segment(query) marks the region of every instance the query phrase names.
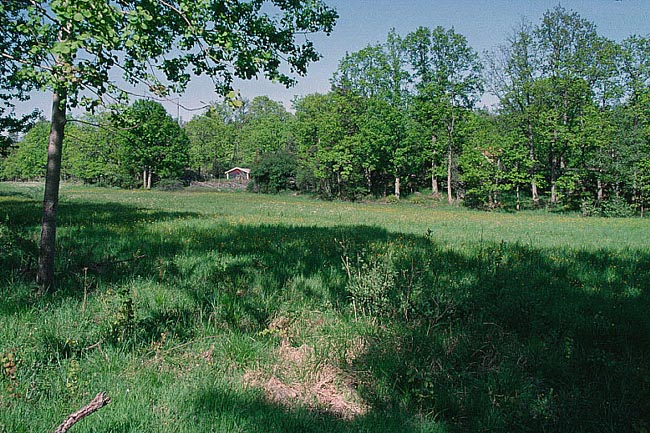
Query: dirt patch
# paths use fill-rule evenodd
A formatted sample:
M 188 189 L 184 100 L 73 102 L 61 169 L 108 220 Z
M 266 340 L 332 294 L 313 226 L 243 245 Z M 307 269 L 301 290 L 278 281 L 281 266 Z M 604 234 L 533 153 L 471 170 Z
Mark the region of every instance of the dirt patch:
M 367 409 L 352 385 L 353 379 L 339 368 L 325 362 L 318 362 L 313 347 L 306 345 L 298 347 L 292 347 L 285 339 L 277 350 L 278 363 L 268 373 L 258 370 L 247 372 L 244 376 L 244 380 L 247 385 L 262 389 L 269 400 L 289 408 L 300 406 L 329 413 L 348 420 L 365 413 Z

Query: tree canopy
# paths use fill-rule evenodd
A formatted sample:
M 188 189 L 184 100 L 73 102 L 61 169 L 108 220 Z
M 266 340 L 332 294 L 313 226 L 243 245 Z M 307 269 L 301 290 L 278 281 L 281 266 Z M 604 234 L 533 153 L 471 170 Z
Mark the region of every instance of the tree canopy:
M 9 0 L 0 5 L 0 22 L 3 35 L 1 72 L 5 89 L 23 94 L 31 89 L 50 89 L 65 95 L 68 106 L 97 104 L 100 97 L 124 98 L 128 89 L 115 81 L 114 74 L 120 74 L 127 83 L 146 86 L 146 90 L 162 95 L 183 90 L 193 75 L 207 75 L 213 78 L 217 92 L 224 93 L 230 92 L 233 77 L 251 78 L 261 73 L 288 86 L 296 80 L 279 68 L 284 60 L 291 73 L 305 74 L 308 64 L 320 58 L 311 41 L 297 42 L 297 34 L 321 31 L 331 32 L 337 17 L 336 12 L 319 1 L 235 1 L 215 0 L 198 2 L 185 0 L 167 1 L 136 0 L 125 2 L 101 0 L 76 1 L 66 0 L 33 1 Z M 267 13 L 262 9 L 268 5 L 278 14 Z
M 160 103 L 148 100 L 137 100 L 124 113 L 122 123 L 125 128 L 123 145 L 118 149 L 124 169 L 132 173 L 142 173 L 143 187 L 150 190 L 152 184 L 152 179 L 154 175 L 160 178 L 179 178 L 188 164 L 189 140 L 184 130 L 171 117 Z

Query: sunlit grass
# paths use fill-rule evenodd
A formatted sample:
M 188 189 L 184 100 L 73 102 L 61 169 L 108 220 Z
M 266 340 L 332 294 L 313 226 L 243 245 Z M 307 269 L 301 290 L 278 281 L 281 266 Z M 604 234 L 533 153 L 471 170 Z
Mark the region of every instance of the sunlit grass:
M 289 195 L 262 195 L 205 191 L 162 192 L 135 190 L 116 194 L 115 190 L 84 187 L 73 187 L 62 191 L 63 198 L 91 203 L 123 203 L 143 209 L 185 212 L 190 225 L 200 220 L 208 224 L 216 221 L 227 224 L 285 225 L 331 227 L 336 226 L 365 225 L 381 227 L 389 231 L 422 235 L 429 231 L 435 239 L 450 246 L 456 246 L 481 240 L 517 242 L 533 247 L 592 248 L 644 248 L 650 244 L 650 223 L 643 219 L 597 218 L 583 218 L 576 214 L 563 215 L 546 212 L 494 213 L 474 211 L 429 200 L 428 205 L 371 203 L 346 203 L 315 200 L 309 197 Z M 139 223 L 147 224 L 146 211 Z M 171 222 L 175 227 L 178 222 L 177 218 Z
M 129 191 L 65 185 L 59 211 L 58 290 L 39 298 L 33 281 L 41 199 L 37 185 L 0 184 L 0 340 L 0 432 L 51 431 L 68 414 L 105 389 L 114 403 L 73 428 L 78 432 L 335 431 L 441 431 L 641 431 L 650 424 L 650 325 L 647 287 L 650 275 L 650 223 L 642 219 L 600 219 L 538 211 L 514 214 L 476 212 L 427 200 L 425 204 L 341 203 L 290 195 L 263 196 L 244 193 Z M 275 398 L 257 382 L 246 379 L 252 374 L 298 388 L 326 371 L 337 372 L 332 380 L 344 396 L 354 392 L 367 409 L 363 415 L 344 417 L 329 406 Z M 282 347 L 309 348 L 314 356 L 297 371 L 278 369 L 292 363 L 282 359 Z

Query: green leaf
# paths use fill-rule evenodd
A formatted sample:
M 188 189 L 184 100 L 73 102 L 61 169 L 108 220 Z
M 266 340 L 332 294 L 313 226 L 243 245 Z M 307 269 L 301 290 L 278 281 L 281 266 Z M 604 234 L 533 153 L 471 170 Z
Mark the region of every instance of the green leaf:
M 58 42 L 53 48 L 53 52 L 61 54 L 69 54 L 71 51 L 70 47 L 67 42 Z

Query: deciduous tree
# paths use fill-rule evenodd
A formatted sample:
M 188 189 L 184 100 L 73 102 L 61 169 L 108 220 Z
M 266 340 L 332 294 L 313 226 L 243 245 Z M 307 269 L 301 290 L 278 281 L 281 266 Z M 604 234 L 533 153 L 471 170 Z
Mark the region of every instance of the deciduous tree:
M 507 40 L 505 44 L 499 46 L 496 51 L 488 55 L 488 83 L 491 91 L 499 98 L 501 115 L 509 117 L 511 126 L 515 132 L 526 138 L 522 141 L 526 145 L 528 156 L 528 161 L 531 197 L 536 205 L 539 201 L 539 165 L 537 159 L 539 138 L 536 133 L 535 105 L 539 96 L 536 92 L 538 88 L 535 83 L 539 76 L 539 71 L 535 40 L 531 24 L 524 20 Z
M 341 61 L 332 81 L 334 87 L 342 98 L 347 98 L 350 106 L 357 106 L 357 125 L 349 136 L 348 140 L 356 143 L 355 148 L 361 150 L 361 163 L 369 191 L 373 189 L 372 176 L 384 177 L 388 173 L 394 180 L 394 195 L 400 197 L 400 184 L 408 147 L 406 128 L 409 75 L 406 69 L 407 61 L 403 39 L 392 29 L 385 43 L 369 46 L 357 52 L 349 54 Z
M 139 86 L 161 96 L 183 90 L 193 74 L 212 76 L 217 92 L 226 93 L 231 89 L 233 77 L 249 79 L 260 73 L 289 86 L 296 79 L 284 72 L 283 62 L 292 73 L 304 74 L 309 63 L 319 59 L 312 42 L 305 38 L 299 43 L 296 35 L 320 31 L 331 32 L 338 14 L 319 0 L 272 1 L 216 0 L 140 0 L 120 1 L 98 0 L 5 0 L 0 5 L 0 28 L 2 32 L 0 47 L 0 69 L 2 88 L 24 94 L 33 89 L 49 89 L 52 93 L 52 123 L 49 141 L 38 276 L 41 287 L 47 288 L 54 283 L 54 259 L 57 210 L 63 140 L 68 109 L 80 105 L 91 108 L 99 104 L 103 97 L 124 98 L 126 87 L 120 87 L 114 79 L 115 74 L 121 74 L 126 83 Z
M 481 74 L 483 66 L 477 54 L 469 45 L 466 38 L 452 29 L 447 30 L 439 26 L 432 30 L 422 27 L 408 35 L 405 39 L 416 84 L 418 104 L 420 113 L 419 118 L 431 127 L 431 142 L 435 148 L 439 140 L 444 140 L 447 158 L 447 194 L 449 203 L 453 201 L 452 190 L 452 175 L 454 171 L 455 154 L 458 150 L 458 143 L 455 141 L 458 123 L 462 121 L 463 112 L 474 107 L 483 90 L 483 82 Z M 436 149 L 431 155 L 435 172 Z M 439 135 L 441 129 L 444 135 Z
M 232 154 L 231 148 L 233 141 L 232 129 L 226 124 L 224 120 L 211 106 L 206 113 L 194 117 L 188 122 L 183 127 L 189 139 L 189 167 L 201 178 L 214 176 L 218 176 L 229 168 L 229 161 L 228 157 Z
M 244 156 L 244 164 L 251 164 L 260 154 L 276 152 L 291 147 L 292 138 L 291 133 L 291 123 L 293 119 L 293 115 L 287 111 L 281 103 L 272 100 L 266 96 L 259 96 L 254 98 L 247 104 L 246 111 L 241 120 L 240 142 L 242 147 L 241 151 Z
M 152 180 L 154 175 L 160 178 L 180 178 L 189 161 L 188 151 L 189 147 L 189 140 L 184 130 L 171 117 L 160 103 L 148 100 L 138 100 L 124 112 L 122 122 L 125 138 L 122 145 L 118 151 L 122 167 L 132 173 L 142 175 L 143 188 L 148 189 L 152 188 Z
M 45 151 L 47 147 L 47 140 L 49 132 L 49 123 L 45 121 L 40 121 L 33 126 L 25 135 L 16 148 L 10 153 L 5 162 L 4 167 L 3 177 L 9 179 L 31 180 L 41 179 L 45 176 L 46 156 Z

